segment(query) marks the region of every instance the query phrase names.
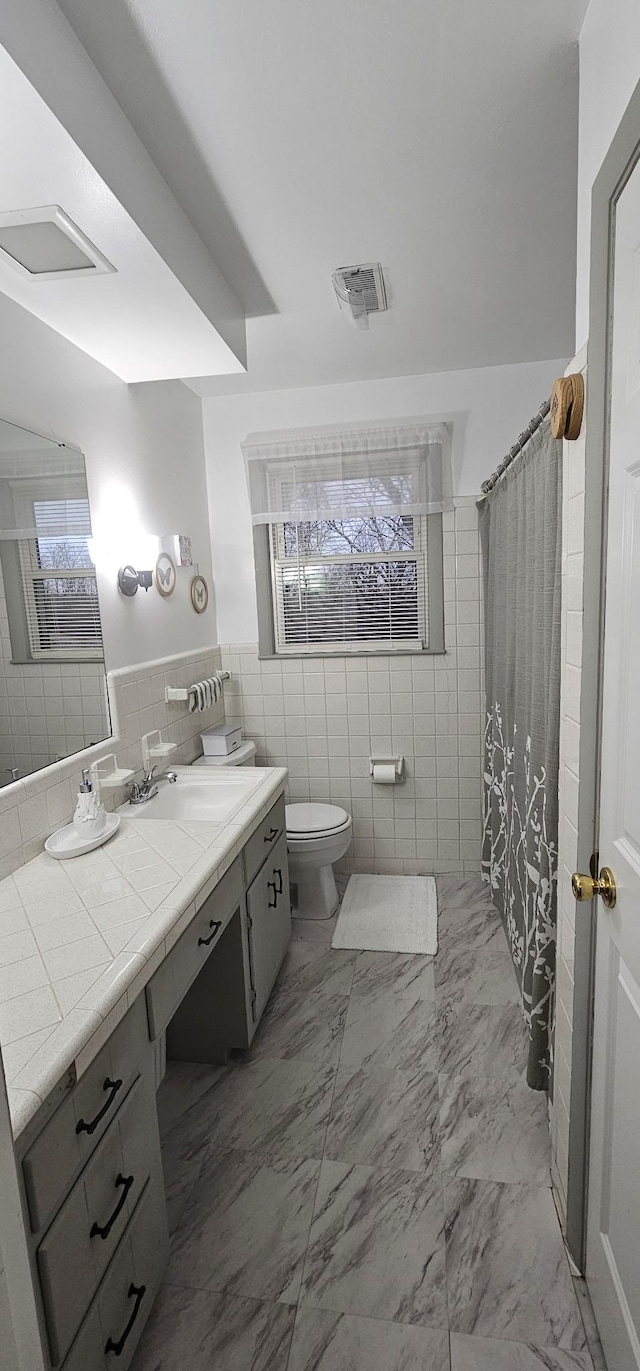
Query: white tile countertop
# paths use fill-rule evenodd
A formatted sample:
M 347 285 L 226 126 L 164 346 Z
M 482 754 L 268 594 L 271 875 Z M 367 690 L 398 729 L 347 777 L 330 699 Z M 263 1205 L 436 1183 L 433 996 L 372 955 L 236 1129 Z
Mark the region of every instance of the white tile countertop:
M 257 785 L 230 822 L 155 820 L 147 817 L 136 820 L 134 807 L 123 816 L 118 832 L 105 845 L 84 856 L 58 862 L 44 852 L 0 882 L 0 1037 L 14 1136 L 18 1136 L 72 1063 L 80 1077 L 194 916 L 196 898 L 210 893 L 284 788 L 285 768 L 256 769 Z

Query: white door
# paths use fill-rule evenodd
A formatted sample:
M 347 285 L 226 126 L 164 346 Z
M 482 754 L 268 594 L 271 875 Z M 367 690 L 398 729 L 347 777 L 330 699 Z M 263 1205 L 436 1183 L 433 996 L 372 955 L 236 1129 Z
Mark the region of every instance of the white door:
M 591 1135 L 587 1241 L 587 1280 L 610 1371 L 637 1371 L 640 1366 L 640 163 L 618 199 L 615 232 L 612 332 L 609 501 L 606 564 L 606 590 L 599 846 L 600 862 L 612 868 L 617 886 L 617 903 L 611 911 L 598 899 Z

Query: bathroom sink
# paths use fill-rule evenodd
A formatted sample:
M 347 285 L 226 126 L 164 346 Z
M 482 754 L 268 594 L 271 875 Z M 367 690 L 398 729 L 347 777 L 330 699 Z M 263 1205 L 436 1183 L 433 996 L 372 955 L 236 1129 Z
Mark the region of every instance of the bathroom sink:
M 228 822 L 261 783 L 262 773 L 254 768 L 246 771 L 239 770 L 232 775 L 215 773 L 211 774 L 208 769 L 203 774 L 188 767 L 175 767 L 178 778 L 174 784 L 164 780 L 160 782 L 157 796 L 144 803 L 136 805 L 124 804 L 119 811 L 132 819 L 147 820 L 202 821 L 216 823 Z

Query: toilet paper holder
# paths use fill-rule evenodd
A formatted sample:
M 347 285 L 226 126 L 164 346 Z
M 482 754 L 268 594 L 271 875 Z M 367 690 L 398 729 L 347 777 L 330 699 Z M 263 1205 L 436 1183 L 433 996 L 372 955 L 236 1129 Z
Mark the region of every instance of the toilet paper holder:
M 391 782 L 396 784 L 404 779 L 404 755 L 399 755 L 377 754 L 370 757 L 370 774 L 373 779 L 374 783 L 389 783 L 386 776 L 378 778 L 376 776 L 376 768 L 385 768 L 394 767 L 395 779 Z

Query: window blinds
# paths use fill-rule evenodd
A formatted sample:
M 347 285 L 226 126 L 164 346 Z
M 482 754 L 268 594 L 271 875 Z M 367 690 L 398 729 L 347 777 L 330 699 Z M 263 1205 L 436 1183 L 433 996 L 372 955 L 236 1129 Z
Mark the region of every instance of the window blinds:
M 102 640 L 95 571 L 90 558 L 87 539 L 91 531 L 88 500 L 86 495 L 71 499 L 32 499 L 31 504 L 35 537 L 19 540 L 25 611 L 33 659 L 58 657 L 102 658 Z
M 393 648 L 418 650 L 428 645 L 427 609 L 426 519 L 384 515 L 370 518 L 280 524 L 271 526 L 272 568 L 276 651 L 334 650 L 339 643 L 341 651 Z

